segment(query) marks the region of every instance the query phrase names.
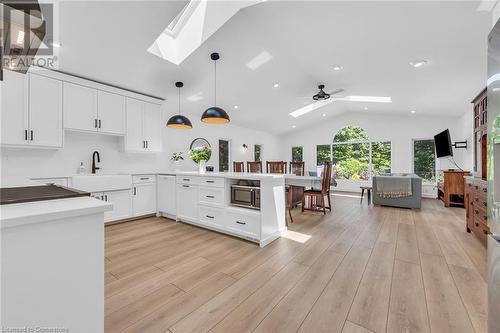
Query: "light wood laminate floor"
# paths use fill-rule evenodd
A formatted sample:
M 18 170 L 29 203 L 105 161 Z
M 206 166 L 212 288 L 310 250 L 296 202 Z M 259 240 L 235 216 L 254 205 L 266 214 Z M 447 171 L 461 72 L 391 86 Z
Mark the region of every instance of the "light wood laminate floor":
M 421 211 L 360 205 L 358 196 L 333 195 L 333 212 L 325 216 L 314 212 L 293 212 L 295 222 L 289 228 L 288 235 L 263 248 L 242 240 L 162 218 L 151 218 L 107 226 L 105 233 L 105 328 L 106 332 L 332 332 L 418 332 L 449 333 L 486 332 L 487 312 L 485 248 L 470 234 L 464 232 L 465 210 L 460 208 L 446 208 L 437 200 L 425 199 Z

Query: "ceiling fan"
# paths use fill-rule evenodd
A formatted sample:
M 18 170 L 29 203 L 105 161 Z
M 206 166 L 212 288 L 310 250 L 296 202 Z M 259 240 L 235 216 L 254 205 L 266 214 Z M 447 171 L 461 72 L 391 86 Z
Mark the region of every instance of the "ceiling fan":
M 333 95 L 340 93 L 344 91 L 344 89 L 340 88 L 328 93 L 327 93 L 323 90 L 325 87 L 325 85 L 321 84 L 318 87 L 319 91 L 318 93 L 312 96 L 313 100 L 318 101 L 322 100 L 326 100 L 330 98 Z

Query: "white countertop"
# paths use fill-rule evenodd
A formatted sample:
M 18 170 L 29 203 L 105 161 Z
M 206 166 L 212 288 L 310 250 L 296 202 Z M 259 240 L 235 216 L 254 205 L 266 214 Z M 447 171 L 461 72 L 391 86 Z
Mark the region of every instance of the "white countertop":
M 112 204 L 90 197 L 79 197 L 72 198 L 31 202 L 12 204 L 0 205 L 0 229 L 4 229 L 28 224 L 44 222 L 60 219 L 98 213 L 112 210 Z

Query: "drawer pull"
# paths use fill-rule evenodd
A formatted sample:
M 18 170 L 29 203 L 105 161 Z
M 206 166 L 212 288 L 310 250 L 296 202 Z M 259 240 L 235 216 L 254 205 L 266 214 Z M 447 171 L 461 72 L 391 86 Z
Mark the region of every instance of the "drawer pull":
M 477 227 L 479 227 L 479 223 L 476 222 L 475 225 Z
M 188 185 L 183 185 L 183 187 L 187 188 L 191 187 Z
M 206 195 L 207 198 L 212 198 L 210 199 L 216 198 L 214 196 L 210 195 Z
M 483 229 L 483 233 L 487 235 L 488 235 L 492 233 L 487 230 Z
M 474 200 L 477 202 L 479 202 L 479 198 L 476 197 Z
M 242 225 L 246 225 L 246 223 L 245 222 L 237 221 L 236 222 L 236 223 Z
M 475 188 L 477 191 L 479 188 L 479 186 L 476 185 Z
M 206 180 L 206 183 L 213 183 L 216 181 L 210 180 Z
M 474 212 L 476 215 L 479 214 L 479 210 L 474 210 Z
M 183 179 L 183 181 L 190 181 L 190 179 Z
M 140 180 L 148 180 L 151 178 L 147 177 L 141 177 Z
M 207 218 L 214 219 L 214 216 L 206 215 Z

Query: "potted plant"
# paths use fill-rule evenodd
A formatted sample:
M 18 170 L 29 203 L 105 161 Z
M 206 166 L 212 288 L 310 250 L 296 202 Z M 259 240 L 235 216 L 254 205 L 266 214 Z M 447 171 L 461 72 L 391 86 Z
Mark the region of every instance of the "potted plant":
M 181 161 L 185 160 L 184 159 L 182 155 L 182 152 L 173 152 L 170 160 L 173 161 L 175 168 L 175 172 L 176 170 L 177 172 L 181 165 Z
M 190 157 L 194 162 L 198 163 L 199 167 L 199 171 L 201 174 L 205 173 L 206 169 L 205 170 L 206 163 L 210 157 L 211 155 L 211 151 L 210 147 L 204 146 L 198 146 L 200 147 L 195 147 L 193 148 L 189 151 Z

